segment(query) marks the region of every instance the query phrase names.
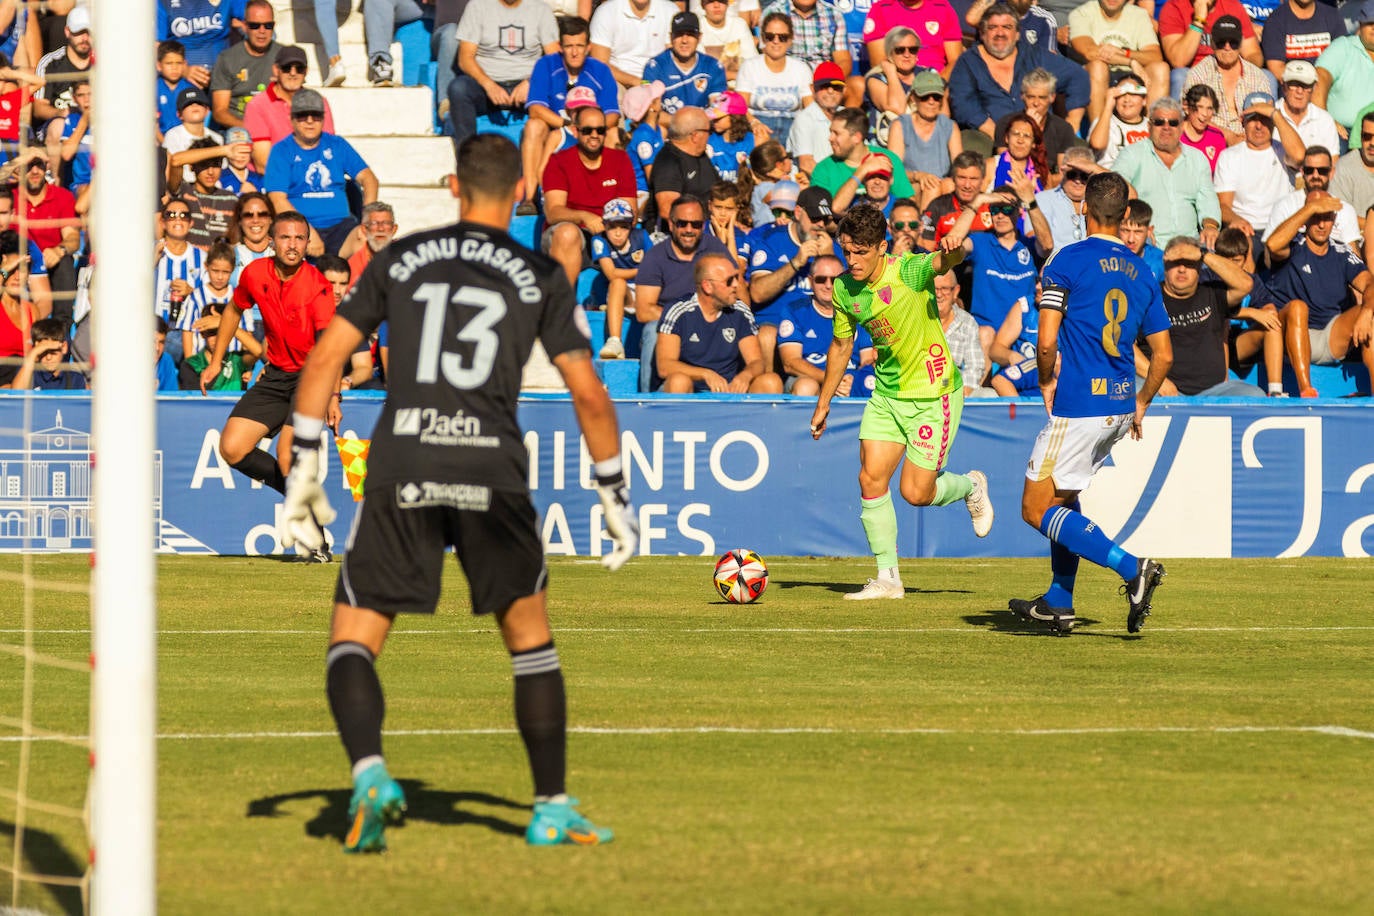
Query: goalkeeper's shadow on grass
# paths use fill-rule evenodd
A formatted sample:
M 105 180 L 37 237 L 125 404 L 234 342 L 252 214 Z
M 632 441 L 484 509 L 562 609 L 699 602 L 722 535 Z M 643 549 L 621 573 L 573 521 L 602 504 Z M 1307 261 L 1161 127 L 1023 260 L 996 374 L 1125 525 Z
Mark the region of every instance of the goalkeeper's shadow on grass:
M 423 780 L 398 780 L 404 790 L 407 803 L 405 821 L 420 821 L 447 826 L 477 825 L 485 827 L 495 832 L 515 836 L 524 836 L 530 812 L 530 805 L 482 792 L 458 792 L 429 788 Z M 259 798 L 249 802 L 246 817 L 274 818 L 294 816 L 289 808 L 292 801 L 321 800 L 324 804 L 305 825 L 307 835 L 319 838 L 342 839 L 349 827 L 348 810 L 351 794 L 349 789 L 314 789 Z M 473 806 L 519 811 L 520 823 L 494 814 L 472 810 Z
M 991 609 L 982 613 L 968 614 L 961 618 L 972 627 L 1015 636 L 1041 636 L 1058 638 L 1046 625 L 1025 620 L 1009 609 Z M 1074 637 L 1088 637 L 1109 638 L 1133 642 L 1141 638 L 1141 634 L 1093 630 L 1103 621 L 1077 615 L 1072 632 Z

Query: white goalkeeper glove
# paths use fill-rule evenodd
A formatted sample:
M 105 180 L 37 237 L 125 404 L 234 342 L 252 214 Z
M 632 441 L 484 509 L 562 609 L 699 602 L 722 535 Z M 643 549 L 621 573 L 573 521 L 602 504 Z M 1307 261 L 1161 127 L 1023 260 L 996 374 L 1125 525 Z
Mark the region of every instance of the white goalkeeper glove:
M 635 511 L 622 472 L 617 470 L 606 476 L 597 475 L 597 493 L 604 510 L 605 526 L 614 543 L 614 548 L 601 559 L 602 565 L 611 572 L 621 568 L 637 550 L 639 538 L 639 528 Z
M 334 521 L 336 513 L 329 503 L 321 484 L 319 440 L 297 439 L 292 446 L 292 464 L 287 477 L 285 498 L 277 533 L 284 548 L 290 548 L 297 543 L 311 550 L 323 548 L 325 541 L 324 527 Z

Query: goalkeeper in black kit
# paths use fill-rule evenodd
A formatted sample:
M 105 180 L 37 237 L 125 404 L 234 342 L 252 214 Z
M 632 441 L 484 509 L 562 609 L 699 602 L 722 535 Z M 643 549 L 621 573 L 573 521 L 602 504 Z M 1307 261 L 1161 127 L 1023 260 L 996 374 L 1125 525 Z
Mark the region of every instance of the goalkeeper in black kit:
M 374 665 L 397 613 L 433 613 L 439 599 L 443 550 L 452 545 L 469 584 L 473 614 L 494 614 L 513 663 L 515 718 L 531 765 L 536 800 L 526 838 L 531 845 L 594 845 L 611 840 L 612 832 L 584 818 L 565 789 L 566 710 L 563 678 L 546 611 L 547 568 L 528 487 L 527 455 L 516 414 L 522 368 L 537 337 L 566 382 L 595 470 L 612 550 L 601 561 L 611 571 L 620 568 L 637 549 L 638 527 L 621 470 L 618 424 L 613 406 L 593 367 L 586 325 L 562 270 L 551 260 L 516 243 L 507 233 L 513 206 L 523 195 L 518 150 L 504 137 L 484 134 L 462 143 L 451 188 L 461 203 L 462 222 L 402 238 L 374 257 L 310 354 L 298 384 L 294 419 L 296 435 L 281 524 L 282 543 L 316 547 L 334 516 L 319 481 L 324 420 L 341 369 L 359 345 L 383 320 L 389 321 L 391 357 L 387 398 L 372 439 L 365 489 L 339 574 L 326 665 L 329 704 L 352 765 L 353 787 L 346 852 L 385 850 L 384 824 L 400 819 L 406 803 L 382 756 L 383 693 Z

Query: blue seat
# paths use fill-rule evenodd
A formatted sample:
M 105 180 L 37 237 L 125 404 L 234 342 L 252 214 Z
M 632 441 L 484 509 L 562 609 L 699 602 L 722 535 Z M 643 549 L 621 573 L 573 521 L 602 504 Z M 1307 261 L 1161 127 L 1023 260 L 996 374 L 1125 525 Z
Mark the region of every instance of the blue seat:
M 605 385 L 611 397 L 633 397 L 638 395 L 640 361 L 636 359 L 603 360 L 595 359 L 594 365 L 599 376 Z
M 509 233 L 517 242 L 529 248 L 537 250 L 539 241 L 539 230 L 540 216 L 513 216 L 511 222 Z
M 601 276 L 599 271 L 593 268 L 589 268 L 582 271 L 579 275 L 575 293 L 577 303 L 582 304 L 586 303 L 591 299 L 594 282 Z
M 431 39 L 433 28 L 433 18 L 421 18 L 398 27 L 395 31 L 395 41 L 400 44 L 402 53 L 401 81 L 404 86 L 415 86 L 424 85 L 424 68 L 433 62 L 431 55 Z
M 1372 390 L 1369 375 L 1362 363 L 1345 362 L 1334 366 L 1311 366 L 1311 383 L 1322 397 L 1342 397 L 1355 394 L 1369 395 Z M 1267 375 L 1262 365 L 1255 365 L 1239 377 L 1267 389 Z M 1284 390 L 1291 396 L 1297 396 L 1299 392 L 1297 381 L 1291 368 L 1285 363 L 1283 378 Z
M 505 136 L 519 147 L 522 135 L 528 117 L 522 112 L 516 112 L 512 110 L 498 109 L 487 114 L 479 115 L 476 120 L 478 134 L 496 133 Z

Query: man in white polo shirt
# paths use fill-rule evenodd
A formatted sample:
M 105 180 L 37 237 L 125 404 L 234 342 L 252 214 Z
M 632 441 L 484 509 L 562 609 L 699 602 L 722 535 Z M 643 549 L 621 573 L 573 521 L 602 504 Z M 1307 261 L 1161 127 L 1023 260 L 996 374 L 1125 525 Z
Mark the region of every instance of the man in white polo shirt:
M 609 65 L 617 82 L 628 88 L 640 84 L 646 63 L 668 46 L 672 19 L 680 8 L 670 0 L 608 0 L 595 11 L 591 21 L 591 56 Z
M 1309 60 L 1290 60 L 1285 64 L 1282 74 L 1277 110 L 1296 130 L 1306 147 L 1320 146 L 1330 151 L 1338 151 L 1340 139 L 1334 119 L 1326 110 L 1312 103 L 1313 91 L 1317 82 L 1317 70 Z

